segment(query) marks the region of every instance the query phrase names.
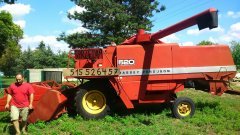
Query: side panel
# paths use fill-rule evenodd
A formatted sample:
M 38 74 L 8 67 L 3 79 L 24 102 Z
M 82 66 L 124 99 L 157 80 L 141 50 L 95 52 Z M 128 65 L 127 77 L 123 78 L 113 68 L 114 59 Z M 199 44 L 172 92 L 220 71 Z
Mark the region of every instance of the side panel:
M 58 115 L 63 113 L 66 112 L 64 107 L 64 103 L 68 100 L 67 99 L 61 92 L 54 90 L 48 90 L 41 98 L 37 104 L 34 108 L 33 112 L 29 115 L 28 122 L 30 123 L 34 123 L 40 120 L 43 121 L 47 121 L 53 118 Z M 51 101 L 48 100 L 51 99 Z
M 236 70 L 229 47 L 225 45 L 221 45 L 201 46 L 183 46 L 181 47 L 176 45 L 172 47 L 173 53 L 173 79 L 192 79 L 205 78 L 204 74 L 213 73 L 212 76 L 216 76 L 221 72 L 235 72 Z
M 188 79 L 204 79 L 210 81 L 218 80 L 223 82 L 234 76 L 236 72 L 236 68 L 233 61 L 229 47 L 225 45 L 197 46 L 179 46 L 176 44 L 157 44 L 153 45 L 137 45 L 117 46 L 117 61 L 118 67 L 121 71 L 120 78 L 123 88 L 126 92 L 130 100 L 139 100 L 141 101 L 148 100 L 144 97 L 151 97 L 153 96 L 158 97 L 157 95 L 161 96 L 164 91 L 169 91 L 170 94 L 184 89 L 183 82 Z M 155 92 L 159 93 L 154 95 L 154 91 Z
M 161 90 L 168 90 L 173 85 L 168 82 L 163 82 L 163 80 L 172 80 L 172 76 L 171 72 L 172 68 L 172 59 L 171 46 L 167 45 L 127 45 L 125 46 L 117 46 L 117 65 L 121 72 L 120 76 L 120 80 L 124 89 L 131 100 L 138 100 L 141 93 L 145 93 L 148 90 L 152 91 Z

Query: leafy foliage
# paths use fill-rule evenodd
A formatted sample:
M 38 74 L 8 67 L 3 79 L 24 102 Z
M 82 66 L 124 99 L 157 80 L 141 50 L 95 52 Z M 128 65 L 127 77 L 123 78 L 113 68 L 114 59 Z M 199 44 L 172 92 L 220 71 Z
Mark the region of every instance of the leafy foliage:
M 0 45 L 0 58 L 6 48 L 9 46 L 14 46 L 11 44 L 15 44 L 17 45 L 19 41 L 23 36 L 23 32 L 19 26 L 13 23 L 13 20 L 11 14 L 7 12 L 3 11 L 1 11 L 0 14 Z
M 47 67 L 52 68 L 57 66 L 57 64 L 55 60 L 54 54 L 49 46 L 47 48 L 46 45 L 42 42 L 44 41 L 42 41 L 34 52 L 33 54 L 34 62 L 34 68 L 45 68 Z
M 29 47 L 27 50 L 22 52 L 20 56 L 21 57 L 18 57 L 17 61 L 18 65 L 17 68 L 22 70 L 30 68 L 34 68 L 34 59 L 33 52 Z
M 55 58 L 56 56 L 55 60 L 57 64 L 57 66 L 55 67 L 66 68 L 68 65 L 67 66 L 68 62 L 68 52 L 63 52 L 59 51 L 56 55 L 55 53 Z M 74 61 L 69 61 L 69 66 L 72 67 L 73 67 L 74 63 Z
M 6 76 L 10 76 L 16 74 L 19 70 L 20 69 L 17 69 L 18 62 L 17 64 L 17 58 L 20 56 L 21 52 L 21 48 L 19 44 L 18 44 L 20 39 L 23 37 L 23 32 L 21 28 L 17 25 L 13 23 L 13 20 L 11 14 L 7 12 L 3 11 L 1 11 L 0 14 L 0 70 L 3 71 Z
M 231 46 L 232 51 L 232 55 L 235 63 L 235 65 L 237 65 L 238 70 L 240 67 L 240 42 L 233 41 L 231 42 L 232 48 Z
M 23 34 L 23 32 L 19 26 L 13 23 L 13 20 L 11 14 L 7 12 L 3 11 L 1 11 L 0 14 L 0 70 L 3 71 L 6 76 L 10 76 L 15 74 L 18 70 L 16 67 L 17 67 L 17 61 L 16 59 L 20 56 L 21 52 L 21 48 L 19 44 L 18 43 L 21 38 L 22 38 Z
M 3 71 L 6 76 L 14 76 L 16 73 L 21 72 L 24 70 L 34 68 L 34 69 L 49 68 L 66 68 L 68 65 L 68 53 L 59 51 L 57 54 L 53 53 L 53 52 L 49 46 L 46 46 L 44 42 L 40 42 L 39 46 L 34 50 L 32 50 L 29 48 L 21 53 L 20 46 L 18 45 L 12 44 L 12 45 L 5 49 L 5 51 L 3 55 L 0 59 L 0 70 Z M 73 61 L 69 61 L 70 67 L 73 67 L 74 63 Z
M 16 44 L 13 42 L 10 43 L 12 44 L 9 43 L 2 56 L 0 59 L 0 70 L 3 71 L 6 76 L 12 76 L 16 74 L 18 71 L 19 73 L 19 69 L 16 68 L 18 64 L 16 59 L 20 56 L 21 53 L 20 46 Z
M 86 8 L 82 13 L 76 13 L 67 15 L 71 19 L 80 20 L 83 24 L 84 29 L 85 28 L 89 30 L 85 33 L 78 33 L 67 35 L 63 32 L 57 40 L 63 40 L 69 44 L 73 48 L 79 47 L 98 46 L 103 46 L 111 43 L 109 42 L 114 42 L 118 44 L 135 33 L 137 29 L 141 29 L 150 30 L 153 26 L 151 20 L 150 22 L 150 17 L 152 17 L 154 12 L 159 12 L 165 10 L 165 6 L 161 6 L 159 9 L 159 2 L 152 0 L 100 0 L 102 1 L 96 0 L 72 0 L 76 5 Z
M 23 52 L 21 56 L 19 57 L 18 62 L 19 63 L 18 67 L 23 70 L 31 68 L 39 69 L 40 68 L 60 68 L 67 67 L 67 63 L 68 55 L 66 52 L 58 52 L 58 54 L 54 54 L 50 47 L 45 45 L 46 44 L 42 41 L 41 41 L 38 47 L 34 50 L 32 51 L 29 47 L 28 50 Z
M 216 44 L 212 42 L 207 40 L 204 40 L 199 43 L 198 44 L 199 46 L 210 45 Z

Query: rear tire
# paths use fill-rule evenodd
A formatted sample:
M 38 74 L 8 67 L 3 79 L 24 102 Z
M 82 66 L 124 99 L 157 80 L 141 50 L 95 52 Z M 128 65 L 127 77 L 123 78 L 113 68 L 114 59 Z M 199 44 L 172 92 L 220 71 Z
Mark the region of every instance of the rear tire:
M 105 117 L 109 112 L 110 110 L 107 99 L 106 95 L 100 90 L 92 90 L 80 89 L 77 93 L 75 98 L 76 102 L 76 109 L 77 113 L 81 115 L 83 118 L 88 119 L 96 119 Z
M 195 111 L 195 107 L 194 103 L 190 98 L 184 97 L 180 97 L 176 99 L 173 104 L 172 111 L 173 115 L 177 118 L 182 119 L 188 117 L 192 117 L 194 115 Z

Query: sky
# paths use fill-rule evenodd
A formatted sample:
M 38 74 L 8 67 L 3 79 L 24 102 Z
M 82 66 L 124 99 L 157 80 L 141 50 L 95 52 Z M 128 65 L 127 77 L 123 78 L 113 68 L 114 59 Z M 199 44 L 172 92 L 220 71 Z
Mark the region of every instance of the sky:
M 225 44 L 229 45 L 232 40 L 239 42 L 240 40 L 240 0 L 170 0 L 159 0 L 160 4 L 166 5 L 166 10 L 162 12 L 158 13 L 154 13 L 154 15 L 151 19 L 154 26 L 150 32 L 153 33 L 165 28 L 187 18 L 203 11 L 209 8 L 214 8 L 218 9 L 219 22 L 218 23 L 218 28 L 212 29 L 213 30 L 206 29 L 199 31 L 197 26 L 193 26 L 184 30 L 170 35 L 160 40 L 169 43 L 173 42 L 183 46 L 195 45 L 204 40 L 208 40 L 220 44 Z M 76 32 L 81 32 L 85 31 L 80 21 L 70 20 L 67 18 L 67 14 L 76 11 L 81 13 L 84 9 L 83 7 L 79 7 L 69 0 L 61 0 L 61 2 L 58 0 L 17 0 L 16 4 L 11 5 L 0 3 L 0 11 L 5 10 L 11 13 L 14 19 L 14 23 L 19 25 L 23 29 L 24 33 L 24 38 L 20 42 L 21 47 L 22 45 L 22 50 L 26 50 L 29 46 L 33 50 L 39 45 L 40 41 L 44 41 L 44 43 L 50 46 L 54 52 L 63 51 L 69 51 L 68 44 L 62 41 L 57 41 L 56 38 L 63 32 L 70 34 Z

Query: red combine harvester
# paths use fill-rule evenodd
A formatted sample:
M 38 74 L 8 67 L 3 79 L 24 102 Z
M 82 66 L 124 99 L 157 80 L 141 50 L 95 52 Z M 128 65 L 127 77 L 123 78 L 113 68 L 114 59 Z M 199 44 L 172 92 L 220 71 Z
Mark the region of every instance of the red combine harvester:
M 77 78 L 85 82 L 78 86 L 63 90 L 50 90 L 51 88 L 41 93 L 37 99 L 34 109 L 29 118 L 29 122 L 34 122 L 38 120 L 50 120 L 58 115 L 75 107 L 78 114 L 88 119 L 105 117 L 111 109 L 111 107 L 115 105 L 113 101 L 120 99 L 128 109 L 134 108 L 138 104 L 147 104 L 171 102 L 173 104 L 172 109 L 174 116 L 178 118 L 185 118 L 194 114 L 195 107 L 193 102 L 190 98 L 182 97 L 177 98 L 176 93 L 185 89 L 187 83 L 191 82 L 191 86 L 197 89 L 209 92 L 214 95 L 221 95 L 228 90 L 228 83 L 230 79 L 235 78 L 236 70 L 229 47 L 225 45 L 193 46 L 180 46 L 174 43 L 163 43 L 160 39 L 176 32 L 197 24 L 200 30 L 206 28 L 212 29 L 217 27 L 218 23 L 216 9 L 211 8 L 203 12 L 167 28 L 152 34 L 146 33 L 140 29 L 137 34 L 124 41 L 122 44 L 115 46 L 109 46 L 105 48 L 94 48 L 74 49 L 69 52 L 69 58 L 75 60 L 75 67 L 65 69 L 63 73 L 66 78 Z M 41 86 L 37 91 L 46 88 Z

